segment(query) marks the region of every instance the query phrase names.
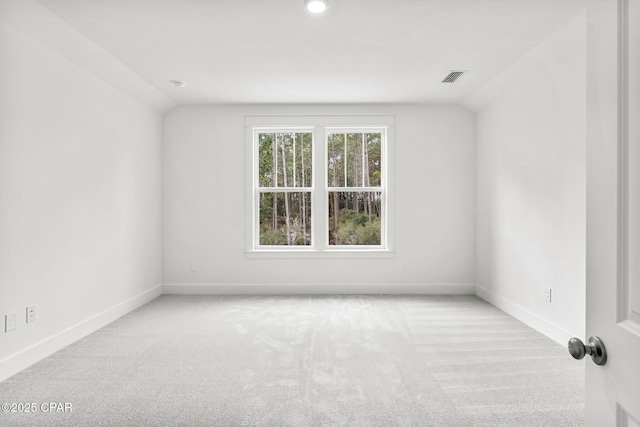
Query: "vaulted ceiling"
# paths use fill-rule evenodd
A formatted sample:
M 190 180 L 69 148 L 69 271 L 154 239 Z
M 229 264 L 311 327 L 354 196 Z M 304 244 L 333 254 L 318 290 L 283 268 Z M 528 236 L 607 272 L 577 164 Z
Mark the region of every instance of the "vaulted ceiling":
M 584 0 L 331 0 L 324 16 L 312 16 L 303 7 L 303 0 L 38 0 L 47 8 L 142 78 L 179 104 L 221 103 L 351 103 L 423 102 L 458 103 L 584 9 Z M 450 70 L 469 70 L 458 82 L 451 84 L 440 83 Z M 170 80 L 186 81 L 187 88 L 174 87 Z

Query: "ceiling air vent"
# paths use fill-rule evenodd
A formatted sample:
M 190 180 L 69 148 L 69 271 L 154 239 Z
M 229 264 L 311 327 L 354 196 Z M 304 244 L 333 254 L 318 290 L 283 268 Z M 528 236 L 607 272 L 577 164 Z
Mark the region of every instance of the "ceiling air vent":
M 443 79 L 442 83 L 453 83 L 459 78 L 467 71 L 465 70 L 461 70 L 457 71 L 452 71 Z

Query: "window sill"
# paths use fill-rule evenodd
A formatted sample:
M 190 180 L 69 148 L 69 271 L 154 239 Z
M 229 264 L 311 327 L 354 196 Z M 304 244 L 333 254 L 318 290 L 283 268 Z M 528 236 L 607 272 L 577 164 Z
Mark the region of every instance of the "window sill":
M 386 259 L 395 258 L 395 251 L 379 249 L 373 249 L 371 250 L 330 250 L 324 251 L 302 250 L 292 251 L 294 250 L 253 250 L 245 252 L 245 257 L 253 259 Z

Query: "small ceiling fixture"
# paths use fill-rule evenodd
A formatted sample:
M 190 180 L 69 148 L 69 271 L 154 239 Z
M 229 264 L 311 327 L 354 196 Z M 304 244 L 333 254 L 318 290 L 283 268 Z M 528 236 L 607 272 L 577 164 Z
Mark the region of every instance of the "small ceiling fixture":
M 171 83 L 176 87 L 178 87 L 183 88 L 187 86 L 187 83 L 183 81 L 175 80 L 171 80 L 170 83 Z
M 328 0 L 305 0 L 304 4 L 308 11 L 315 14 L 319 14 L 323 12 L 324 12 L 328 5 Z

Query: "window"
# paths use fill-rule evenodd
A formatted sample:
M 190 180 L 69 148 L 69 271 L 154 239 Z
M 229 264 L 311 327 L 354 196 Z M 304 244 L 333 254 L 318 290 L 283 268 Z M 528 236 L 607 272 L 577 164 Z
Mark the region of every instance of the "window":
M 326 136 L 328 208 L 328 245 L 333 246 L 364 246 L 381 247 L 383 238 L 382 221 L 383 194 L 382 181 L 383 141 L 386 133 L 384 128 L 378 129 L 328 129 Z
M 256 235 L 258 246 L 312 246 L 312 204 L 313 182 L 312 173 L 313 169 L 312 130 L 290 130 L 274 128 L 275 129 L 256 129 L 255 142 L 257 146 L 257 183 L 256 193 L 258 201 L 256 205 L 257 228 Z
M 392 194 L 390 190 L 392 158 L 393 116 L 374 116 L 268 117 L 247 117 L 247 256 L 290 257 L 350 257 L 389 256 L 392 252 Z

